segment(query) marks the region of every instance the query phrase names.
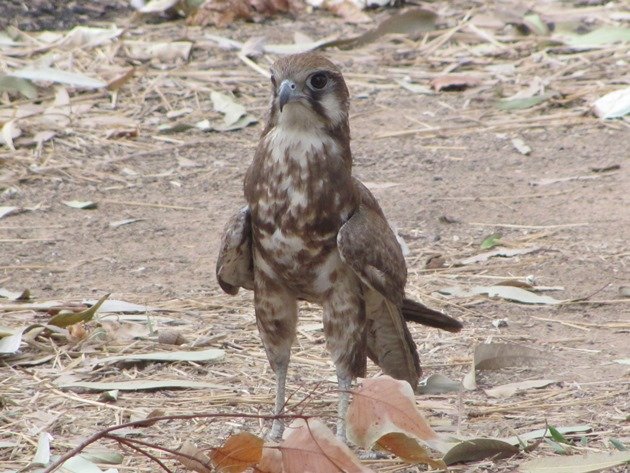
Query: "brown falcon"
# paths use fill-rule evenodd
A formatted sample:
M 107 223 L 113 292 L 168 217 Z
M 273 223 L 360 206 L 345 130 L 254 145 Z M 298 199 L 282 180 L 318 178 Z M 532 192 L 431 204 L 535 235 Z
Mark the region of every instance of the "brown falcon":
M 340 392 L 338 435 L 345 439 L 345 417 L 348 401 L 348 390 L 354 377 L 365 375 L 367 355 L 388 375 L 408 381 L 415 389 L 421 373 L 416 347 L 406 324 L 408 320 L 451 331 L 460 331 L 460 322 L 406 298 L 404 293 L 407 271 L 401 248 L 377 201 L 367 188 L 353 176 L 348 117 L 349 94 L 340 70 L 320 54 L 306 53 L 281 58 L 271 68 L 271 108 L 254 157 L 245 177 L 244 190 L 247 206 L 230 219 L 225 229 L 216 270 L 219 284 L 228 294 L 237 294 L 239 287 L 253 290 L 257 324 L 270 364 L 277 377 L 275 414 L 282 413 L 285 401 L 285 384 L 291 349 L 296 333 L 298 299 L 323 305 L 323 321 L 327 347 L 335 364 Z M 276 419 L 271 430 L 271 438 L 281 437 L 284 423 Z

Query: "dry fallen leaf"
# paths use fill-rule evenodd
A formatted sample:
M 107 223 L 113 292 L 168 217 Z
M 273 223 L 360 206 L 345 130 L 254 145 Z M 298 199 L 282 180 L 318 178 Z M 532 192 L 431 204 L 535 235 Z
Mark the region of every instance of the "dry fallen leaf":
M 225 27 L 240 19 L 255 21 L 270 17 L 277 13 L 296 13 L 302 11 L 304 7 L 302 2 L 295 0 L 206 0 L 188 19 L 188 24 L 202 26 L 213 25 L 219 27 Z
M 287 428 L 285 432 L 285 438 L 280 445 L 284 471 L 291 472 L 327 473 L 341 471 L 348 473 L 367 473 L 373 471 L 360 463 L 358 459 L 350 449 L 333 434 L 331 430 L 318 419 L 296 419 Z
M 531 380 L 501 385 L 485 390 L 486 395 L 495 398 L 507 398 L 515 394 L 520 391 L 531 389 L 538 389 L 546 387 L 557 382 L 557 380 L 545 379 L 541 379 L 539 380 Z
M 325 1 L 322 5 L 322 7 L 330 11 L 343 19 L 346 23 L 353 24 L 357 24 L 368 23 L 372 21 L 372 19 L 350 0 L 342 0 L 340 1 Z
M 212 473 L 211 461 L 209 457 L 201 450 L 192 443 L 186 440 L 178 450 L 178 451 L 184 455 L 175 456 L 175 458 L 187 468 L 198 473 Z
M 419 451 L 427 445 L 439 451 L 445 451 L 445 444 L 435 431 L 431 427 L 416 407 L 414 394 L 411 387 L 407 382 L 394 379 L 388 376 L 381 376 L 377 378 L 362 380 L 361 386 L 354 390 L 353 397 L 348 410 L 347 419 L 347 432 L 349 440 L 362 447 L 369 448 L 380 442 L 381 438 L 389 434 L 396 433 L 403 434 L 412 439 L 417 446 L 415 452 L 410 448 L 406 448 L 407 454 L 411 456 L 417 456 Z M 401 448 L 409 444 L 407 440 L 394 436 L 385 439 L 387 445 L 396 445 Z
M 212 462 L 218 471 L 228 473 L 240 473 L 260 462 L 262 455 L 264 441 L 261 438 L 247 432 L 243 432 L 230 436 L 222 447 L 214 449 L 211 455 Z
M 446 76 L 435 77 L 430 83 L 432 87 L 436 92 L 443 91 L 460 91 L 470 87 L 478 86 L 481 82 L 479 78 L 466 75 L 444 75 Z

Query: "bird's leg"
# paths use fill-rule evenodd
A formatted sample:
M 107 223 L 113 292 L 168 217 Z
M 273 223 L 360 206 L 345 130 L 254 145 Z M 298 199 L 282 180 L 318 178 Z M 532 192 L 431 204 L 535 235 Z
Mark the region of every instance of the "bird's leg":
M 338 382 L 339 394 L 338 409 L 337 430 L 336 434 L 338 439 L 347 444 L 346 427 L 346 419 L 349 402 L 349 391 L 351 386 L 352 378 L 349 376 L 338 373 Z
M 286 379 L 290 356 L 291 347 L 295 338 L 297 319 L 297 300 L 289 291 L 282 287 L 263 272 L 256 272 L 254 285 L 255 299 L 255 308 L 257 323 L 263 344 L 270 364 L 276 375 L 276 390 L 274 416 L 284 413 Z M 275 441 L 281 440 L 284 429 L 284 423 L 282 419 L 275 418 L 272 427 L 268 437 Z
M 336 368 L 339 390 L 338 418 L 337 423 L 337 437 L 346 443 L 346 417 L 349 401 L 349 390 L 353 378 L 365 375 L 366 365 L 366 322 L 364 306 L 358 280 L 350 270 L 346 272 L 340 269 L 335 284 L 327 295 L 324 301 L 324 315 L 323 320 L 327 346 Z
M 279 416 L 284 412 L 285 400 L 286 377 L 288 369 L 289 359 L 287 358 L 285 362 L 276 363 L 275 371 L 276 377 L 276 391 L 274 415 Z M 274 418 L 271 430 L 268 435 L 271 440 L 276 441 L 281 440 L 284 430 L 285 425 L 282 419 Z

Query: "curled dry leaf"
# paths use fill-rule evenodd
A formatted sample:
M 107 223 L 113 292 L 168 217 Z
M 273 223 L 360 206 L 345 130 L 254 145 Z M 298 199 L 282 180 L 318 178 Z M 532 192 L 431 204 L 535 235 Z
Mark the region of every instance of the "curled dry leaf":
M 488 343 L 477 345 L 475 349 L 471 369 L 465 376 L 462 381 L 464 388 L 468 390 L 474 390 L 477 388 L 476 379 L 476 370 L 492 370 L 518 366 L 532 366 L 543 362 L 546 358 L 544 353 L 530 348 L 514 344 Z
M 212 462 L 218 471 L 226 473 L 239 473 L 244 471 L 248 468 L 252 467 L 260 462 L 262 457 L 264 441 L 259 437 L 247 432 L 242 432 L 228 438 L 222 447 L 214 449 L 211 455 Z
M 109 293 L 101 298 L 98 302 L 91 307 L 78 313 L 74 312 L 62 311 L 60 312 L 49 320 L 48 324 L 54 326 L 64 328 L 80 322 L 86 322 L 91 320 L 104 302 L 109 297 Z
M 493 388 L 485 390 L 486 395 L 495 398 L 506 398 L 511 396 L 520 391 L 531 389 L 538 389 L 546 387 L 557 382 L 557 380 L 545 379 L 541 379 L 539 380 L 531 380 L 513 383 L 497 386 Z
M 225 27 L 240 19 L 256 21 L 270 17 L 277 13 L 287 13 L 291 12 L 296 13 L 303 10 L 303 3 L 296 0 L 206 0 L 188 20 L 189 24 L 201 26 L 213 25 L 220 27 Z
M 425 446 L 418 444 L 418 440 L 439 451 L 445 451 L 445 444 L 435 431 L 431 427 L 416 407 L 413 390 L 407 382 L 394 379 L 388 376 L 382 376 L 377 378 L 363 380 L 361 386 L 354 391 L 353 398 L 348 410 L 347 421 L 348 438 L 357 445 L 366 448 L 370 448 L 381 441 L 384 436 L 394 433 L 403 434 L 413 440 L 417 446 L 409 449 L 409 442 L 399 437 L 388 437 L 383 441 L 389 446 L 396 444 L 396 448 L 405 448 L 406 455 L 415 456 Z M 396 451 L 400 455 L 402 451 Z
M 519 452 L 519 448 L 502 440 L 487 438 L 481 438 L 477 439 L 470 439 L 462 441 L 453 446 L 444 456 L 443 460 L 448 466 L 456 463 L 482 460 L 488 458 L 498 459 L 511 457 Z
M 142 61 L 155 60 L 166 63 L 170 63 L 178 61 L 187 61 L 191 52 L 193 43 L 188 41 L 158 42 L 130 41 L 125 41 L 124 46 L 127 56 L 133 59 Z
M 207 455 L 192 443 L 186 440 L 178 450 L 178 452 L 182 454 L 174 457 L 187 468 L 198 473 L 212 473 L 211 460 Z
M 482 253 L 456 261 L 455 265 L 466 265 L 484 262 L 495 257 L 504 257 L 504 258 L 517 256 L 534 253 L 540 251 L 542 247 L 535 246 L 530 247 L 520 248 L 502 248 Z M 488 243 L 486 243 L 486 247 L 488 247 Z M 498 244 L 498 242 L 494 245 Z
M 342 18 L 346 23 L 353 24 L 371 23 L 372 19 L 368 15 L 361 10 L 362 9 L 350 0 L 342 0 L 340 1 L 325 1 L 322 6 L 336 15 Z
M 479 78 L 466 75 L 444 75 L 446 76 L 435 77 L 430 83 L 432 87 L 436 92 L 443 91 L 460 91 L 470 87 L 478 86 L 481 82 Z
M 416 439 L 410 437 L 402 433 L 394 433 L 384 434 L 378 441 L 377 445 L 381 448 L 389 452 L 410 463 L 417 463 L 426 464 L 435 469 L 445 469 L 446 465 L 443 460 L 432 458 L 428 449 L 418 443 Z
M 368 473 L 372 471 L 360 463 L 358 459 L 350 449 L 334 435 L 330 429 L 317 419 L 311 419 L 307 421 L 302 419 L 295 419 L 287 429 L 285 433 L 285 438 L 279 447 L 282 453 L 282 464 L 285 472 L 293 472 L 326 473 L 340 471 L 348 473 Z
M 255 465 L 253 469 L 254 473 L 283 473 L 282 458 L 282 454 L 277 445 L 264 445 L 262 452 L 262 456 L 258 464 Z

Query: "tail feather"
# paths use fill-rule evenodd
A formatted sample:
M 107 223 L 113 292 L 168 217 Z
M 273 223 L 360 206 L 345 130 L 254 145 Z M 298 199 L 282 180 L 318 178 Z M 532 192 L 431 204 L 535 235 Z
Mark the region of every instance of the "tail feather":
M 374 290 L 368 290 L 366 296 L 367 340 L 367 354 L 385 373 L 395 378 L 408 381 L 415 391 L 422 372 L 417 351 L 416 345 L 398 308 Z
M 423 325 L 440 329 L 451 332 L 458 332 L 463 328 L 463 324 L 457 320 L 441 312 L 429 308 L 418 302 L 406 298 L 403 300 L 402 313 L 405 321 L 415 322 Z

